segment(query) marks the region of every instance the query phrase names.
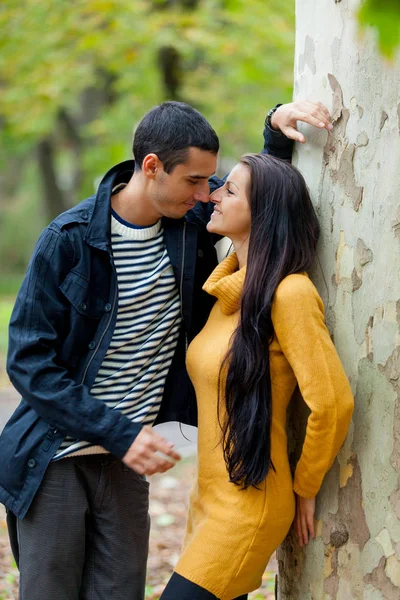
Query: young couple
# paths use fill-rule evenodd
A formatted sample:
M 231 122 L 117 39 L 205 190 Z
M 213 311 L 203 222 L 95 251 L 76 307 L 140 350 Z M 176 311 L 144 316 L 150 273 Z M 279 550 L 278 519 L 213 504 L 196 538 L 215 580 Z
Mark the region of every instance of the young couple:
M 41 234 L 16 302 L 10 325 L 8 375 L 23 399 L 0 436 L 0 500 L 6 505 L 10 540 L 20 572 L 20 600 L 143 600 L 149 530 L 147 475 L 166 471 L 180 458 L 170 443 L 152 430 L 151 424 L 173 420 L 191 424 L 199 423 L 198 470 L 192 493 L 184 549 L 161 600 L 194 600 L 247 598 L 247 593 L 258 587 L 268 559 L 286 535 L 293 520 L 301 545 L 313 534 L 315 496 L 346 435 L 354 404 L 349 385 L 325 325 L 322 301 L 307 275 L 316 251 L 320 228 L 302 175 L 289 164 L 293 140 L 306 141 L 296 128 L 297 120 L 330 130 L 329 113 L 320 103 L 302 102 L 284 105 L 269 111 L 265 125 L 263 154 L 245 155 L 224 181 L 215 176 L 219 139 L 204 117 L 188 105 L 169 101 L 148 111 L 136 129 L 133 146 L 134 159 L 115 166 L 104 177 L 96 194 L 55 219 Z M 310 411 L 303 450 L 292 481 L 287 454 L 285 424 L 288 403 L 297 383 Z M 231 238 L 235 252 L 217 266 L 214 243 L 221 235 Z

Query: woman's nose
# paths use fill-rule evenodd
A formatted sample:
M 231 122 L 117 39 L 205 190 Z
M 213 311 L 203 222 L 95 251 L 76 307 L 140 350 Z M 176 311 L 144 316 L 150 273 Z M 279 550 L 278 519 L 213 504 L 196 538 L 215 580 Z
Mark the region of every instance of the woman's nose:
M 220 188 L 216 190 L 210 195 L 210 201 L 214 203 L 219 203 L 221 198 L 221 189 L 223 188 Z

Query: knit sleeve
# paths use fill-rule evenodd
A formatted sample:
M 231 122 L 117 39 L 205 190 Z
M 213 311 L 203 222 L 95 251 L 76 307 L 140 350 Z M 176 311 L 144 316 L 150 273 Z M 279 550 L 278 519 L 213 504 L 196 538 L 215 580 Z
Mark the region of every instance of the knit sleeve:
M 294 491 L 302 497 L 314 497 L 319 490 L 325 475 L 331 466 L 346 436 L 353 412 L 354 402 L 349 383 L 325 324 L 323 303 L 315 287 L 306 275 L 297 274 L 286 277 L 277 288 L 272 307 L 272 319 L 276 336 L 282 350 L 292 368 L 304 400 L 311 411 L 307 422 L 306 433 L 301 455 L 295 470 L 294 483 Z

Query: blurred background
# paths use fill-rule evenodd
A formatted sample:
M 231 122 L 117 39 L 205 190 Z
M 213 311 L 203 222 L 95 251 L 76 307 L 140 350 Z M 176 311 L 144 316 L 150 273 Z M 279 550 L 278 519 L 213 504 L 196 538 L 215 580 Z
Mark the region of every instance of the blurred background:
M 19 398 L 8 383 L 5 367 L 8 323 L 16 295 L 40 231 L 58 214 L 94 192 L 104 172 L 114 164 L 132 157 L 131 143 L 135 126 L 149 108 L 167 99 L 189 102 L 204 114 L 218 133 L 221 143 L 219 170 L 224 174 L 245 151 L 259 151 L 263 145 L 262 132 L 266 112 L 277 103 L 290 101 L 292 96 L 294 45 L 294 0 L 127 0 L 2 0 L 0 7 L 0 235 L 0 431 Z M 185 508 L 195 460 L 189 457 L 168 476 L 156 477 L 153 482 L 150 510 L 153 522 L 147 594 L 148 599 L 157 599 L 178 557 L 185 523 Z M 9 549 L 3 512 L 0 508 L 0 600 L 17 599 L 18 574 Z M 262 589 L 252 598 L 271 598 L 274 586 L 274 572 L 267 571 Z
M 6 329 L 12 304 L 39 233 L 55 216 L 94 192 L 103 173 L 115 163 L 132 157 L 131 144 L 135 125 L 150 107 L 167 99 L 181 100 L 191 104 L 204 113 L 220 136 L 221 144 L 220 170 L 225 172 L 243 152 L 261 150 L 263 123 L 267 110 L 278 102 L 290 101 L 292 94 L 294 42 L 294 0 L 152 0 L 28 0 L 2 0 L 0 8 L 0 135 L 0 382 L 5 380 L 3 356 L 6 350 Z
M 131 143 L 135 125 L 150 107 L 166 99 L 182 100 L 198 108 L 212 123 L 222 141 L 221 168 L 244 152 L 261 149 L 263 122 L 266 112 L 273 104 L 290 100 L 292 92 L 294 36 L 294 2 L 274 0 L 57 0 L 40 2 L 28 0 L 18 3 L 6 0 L 0 8 L 0 27 L 3 33 L 0 45 L 0 124 L 1 130 L 0 161 L 0 275 L 15 280 L 24 271 L 39 232 L 56 215 L 93 193 L 100 177 L 113 164 L 132 156 Z
M 8 323 L 17 292 L 39 233 L 55 216 L 94 192 L 103 173 L 115 163 L 132 157 L 131 144 L 135 125 L 150 107 L 167 99 L 181 100 L 192 104 L 206 116 L 221 138 L 219 173 L 226 173 L 243 152 L 261 150 L 263 124 L 267 110 L 278 102 L 284 103 L 292 99 L 295 22 L 295 0 L 110 0 L 0 0 L 0 219 L 0 431 L 18 399 L 9 384 L 5 371 Z M 180 465 L 166 475 L 152 478 L 150 508 L 152 528 L 146 600 L 157 600 L 177 560 L 185 524 L 185 507 L 194 467 L 193 457 L 187 457 Z M 374 26 L 382 53 L 390 57 L 400 40 L 399 0 L 363 0 L 359 15 L 362 26 Z M 18 573 L 10 553 L 3 512 L 0 505 L 0 600 L 17 600 Z M 254 599 L 273 598 L 276 564 L 273 560 L 267 569 L 261 589 L 250 596 Z

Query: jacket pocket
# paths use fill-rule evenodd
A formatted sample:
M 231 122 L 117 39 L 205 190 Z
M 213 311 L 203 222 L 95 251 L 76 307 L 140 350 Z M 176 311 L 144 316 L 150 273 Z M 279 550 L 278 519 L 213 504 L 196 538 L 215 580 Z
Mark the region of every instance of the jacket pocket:
M 103 298 L 96 295 L 90 285 L 89 281 L 77 272 L 71 271 L 66 277 L 59 287 L 60 290 L 79 314 L 90 319 L 99 319 L 103 316 L 105 303 Z

